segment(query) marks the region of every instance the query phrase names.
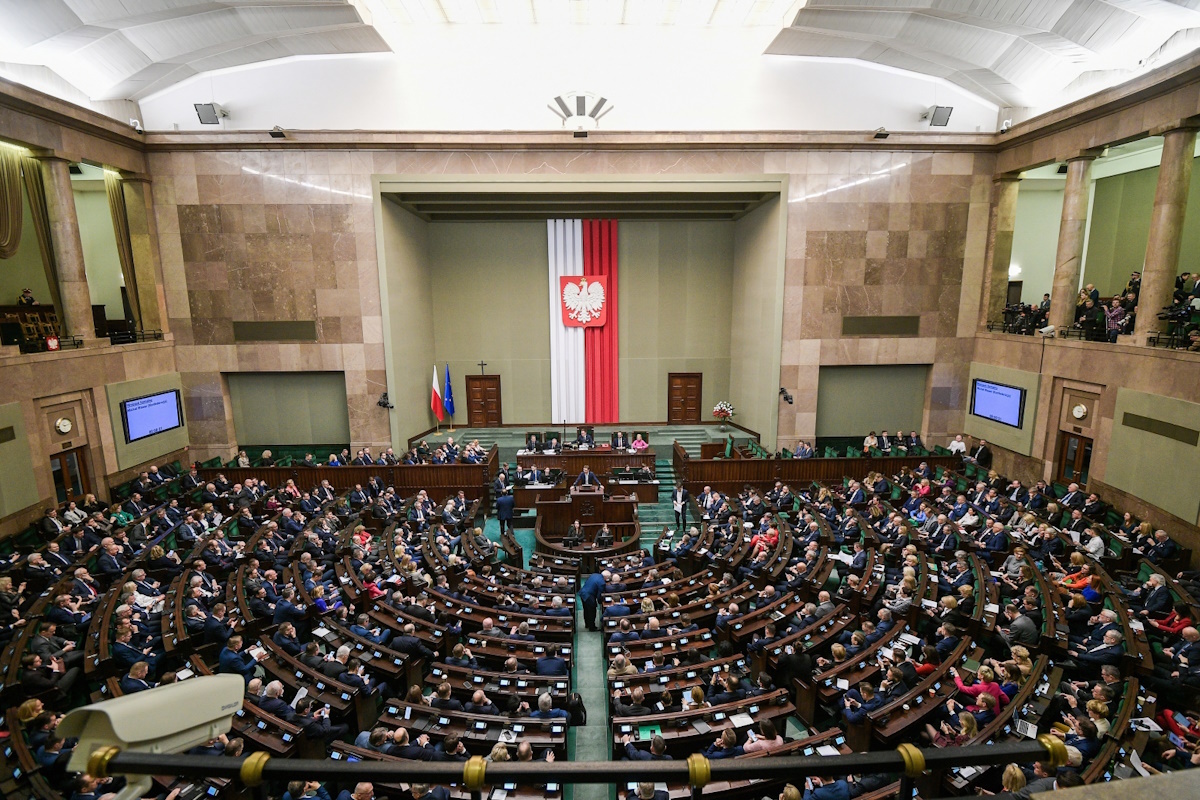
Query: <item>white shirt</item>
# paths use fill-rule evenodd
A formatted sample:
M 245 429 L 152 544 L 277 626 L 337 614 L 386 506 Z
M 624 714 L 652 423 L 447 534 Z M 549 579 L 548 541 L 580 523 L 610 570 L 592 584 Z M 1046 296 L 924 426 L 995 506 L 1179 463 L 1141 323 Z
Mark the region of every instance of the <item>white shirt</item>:
M 956 440 L 951 442 L 948 448 L 951 453 L 954 454 L 967 453 L 967 448 L 965 442 L 961 440 Z

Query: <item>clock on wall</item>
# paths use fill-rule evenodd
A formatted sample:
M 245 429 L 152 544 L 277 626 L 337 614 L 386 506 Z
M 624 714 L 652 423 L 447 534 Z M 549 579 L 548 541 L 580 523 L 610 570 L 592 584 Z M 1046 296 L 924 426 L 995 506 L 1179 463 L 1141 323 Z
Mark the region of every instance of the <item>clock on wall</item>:
M 1072 408 L 1071 413 L 1074 418 L 1080 420 L 1084 419 L 1088 414 L 1088 409 L 1086 405 L 1082 403 L 1079 403 Z
M 54 427 L 59 433 L 64 435 L 70 433 L 73 428 L 73 423 L 69 418 L 61 417 L 54 422 Z

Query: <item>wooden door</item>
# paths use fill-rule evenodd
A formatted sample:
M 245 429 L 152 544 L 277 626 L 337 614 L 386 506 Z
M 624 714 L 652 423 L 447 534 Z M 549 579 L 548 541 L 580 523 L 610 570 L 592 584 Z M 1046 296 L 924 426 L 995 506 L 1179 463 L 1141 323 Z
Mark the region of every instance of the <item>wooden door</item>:
M 1023 281 L 1009 281 L 1008 285 L 1006 301 L 1008 305 L 1013 305 L 1021 302 L 1023 291 Z
M 85 457 L 86 447 L 80 447 L 74 449 L 50 455 L 52 475 L 58 502 L 63 503 L 71 501 L 82 502 L 86 495 L 92 491 Z
M 1088 479 L 1093 444 L 1092 439 L 1068 432 L 1061 432 L 1058 451 L 1059 455 L 1056 476 L 1056 481 L 1063 484 L 1076 483 L 1086 487 Z
M 699 424 L 701 419 L 702 373 L 668 373 L 668 414 L 667 423 L 672 424 Z
M 473 428 L 484 427 L 498 427 L 502 424 L 501 401 L 501 384 L 499 375 L 466 375 L 465 380 L 468 410 L 468 426 Z

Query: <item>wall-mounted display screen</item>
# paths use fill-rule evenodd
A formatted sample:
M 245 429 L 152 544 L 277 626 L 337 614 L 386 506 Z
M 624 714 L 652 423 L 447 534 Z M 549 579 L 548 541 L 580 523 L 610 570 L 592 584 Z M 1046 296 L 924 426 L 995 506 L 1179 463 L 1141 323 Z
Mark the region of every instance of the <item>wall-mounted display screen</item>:
M 974 379 L 972 385 L 970 413 L 1012 427 L 1020 428 L 1022 424 L 1026 393 L 1026 389 L 979 379 Z
M 181 427 L 183 422 L 180 393 L 177 389 L 124 401 L 120 405 L 126 440 L 131 443 L 150 436 Z

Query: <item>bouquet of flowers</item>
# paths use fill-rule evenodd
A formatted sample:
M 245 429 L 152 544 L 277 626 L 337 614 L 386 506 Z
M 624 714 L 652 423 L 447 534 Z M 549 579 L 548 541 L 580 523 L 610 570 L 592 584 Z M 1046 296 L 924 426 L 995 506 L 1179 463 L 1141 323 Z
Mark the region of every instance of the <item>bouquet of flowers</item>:
M 712 413 L 713 417 L 725 423 L 734 416 L 735 411 L 733 406 L 727 401 L 720 401 L 714 408 Z

